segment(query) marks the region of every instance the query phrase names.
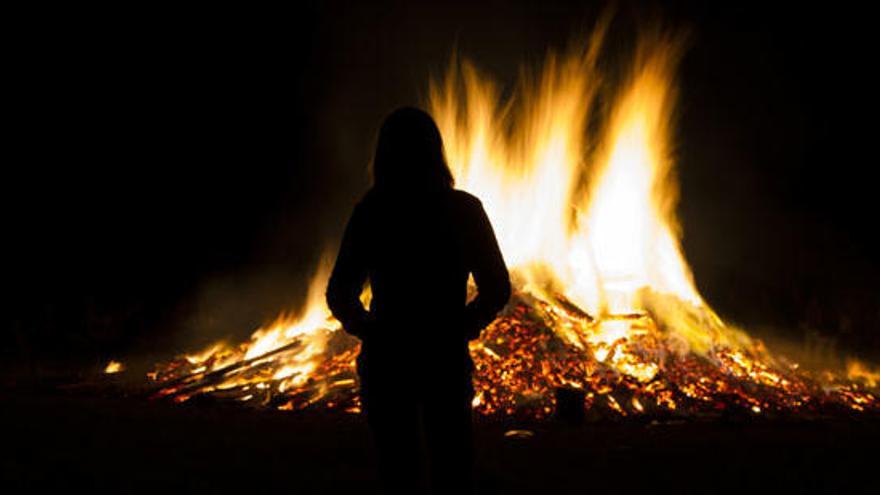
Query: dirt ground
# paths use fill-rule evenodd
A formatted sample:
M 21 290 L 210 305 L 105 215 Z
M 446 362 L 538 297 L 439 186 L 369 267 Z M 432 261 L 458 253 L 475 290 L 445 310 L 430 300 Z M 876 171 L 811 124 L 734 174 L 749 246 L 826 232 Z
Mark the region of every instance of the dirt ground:
M 229 404 L 178 404 L 150 401 L 136 395 L 70 387 L 0 389 L 3 426 L 2 484 L 4 493 L 66 492 L 85 489 L 86 493 L 378 493 L 378 484 L 372 469 L 368 432 L 362 417 L 345 413 L 260 411 Z M 571 426 L 552 421 L 531 425 L 482 420 L 477 421 L 477 494 L 654 493 L 879 493 L 878 452 L 880 445 L 880 421 L 873 418 L 858 420 L 764 421 L 718 421 L 593 423 Z M 514 428 L 527 428 L 535 434 L 529 438 L 506 438 L 504 433 Z

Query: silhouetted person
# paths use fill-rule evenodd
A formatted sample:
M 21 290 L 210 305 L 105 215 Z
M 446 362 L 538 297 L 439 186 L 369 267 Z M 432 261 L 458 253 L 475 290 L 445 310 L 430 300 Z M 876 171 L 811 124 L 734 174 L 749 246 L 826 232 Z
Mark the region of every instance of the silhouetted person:
M 489 221 L 478 198 L 453 188 L 453 179 L 444 157 L 442 140 L 436 124 L 428 114 L 415 108 L 400 108 L 387 117 L 380 130 L 373 165 L 373 187 L 357 205 L 347 225 L 327 291 L 327 304 L 345 330 L 363 340 L 357 364 L 361 382 L 361 397 L 377 451 L 380 474 L 389 493 L 416 493 L 421 467 L 420 439 L 423 435 L 427 448 L 430 483 L 435 493 L 465 494 L 471 491 L 473 462 L 471 405 L 473 394 L 471 375 L 474 368 L 466 346 L 501 310 L 510 297 L 509 275 Z M 369 312 L 358 300 L 366 281 L 371 284 L 372 296 Z M 468 276 L 473 275 L 478 295 L 466 305 Z

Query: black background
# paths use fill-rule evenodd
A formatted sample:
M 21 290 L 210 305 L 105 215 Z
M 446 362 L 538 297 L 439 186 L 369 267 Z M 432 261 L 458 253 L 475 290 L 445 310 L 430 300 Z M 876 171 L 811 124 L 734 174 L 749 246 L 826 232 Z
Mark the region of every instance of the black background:
M 8 138 L 15 153 L 5 163 L 4 280 L 8 288 L 4 352 L 13 366 L 73 362 L 89 366 L 132 353 L 174 354 L 220 337 L 245 338 L 255 327 L 301 301 L 311 271 L 326 248 L 332 250 L 352 205 L 369 185 L 366 169 L 375 132 L 383 116 L 397 105 L 422 103 L 429 79 L 442 73 L 454 48 L 511 87 L 521 63 L 538 63 L 549 48 L 562 49 L 571 37 L 588 30 L 606 3 L 543 2 L 435 3 L 298 2 L 295 8 L 273 11 L 250 8 L 121 6 L 45 8 L 9 16 L 13 28 L 5 73 L 7 102 L 13 110 Z M 669 27 L 690 30 L 690 43 L 679 72 L 681 95 L 677 138 L 684 248 L 702 294 L 721 315 L 761 336 L 780 335 L 805 347 L 814 344 L 869 357 L 880 351 L 880 299 L 875 212 L 878 107 L 872 15 L 856 6 L 736 2 L 722 7 L 703 2 L 619 3 L 607 53 L 625 59 L 639 22 L 660 19 Z

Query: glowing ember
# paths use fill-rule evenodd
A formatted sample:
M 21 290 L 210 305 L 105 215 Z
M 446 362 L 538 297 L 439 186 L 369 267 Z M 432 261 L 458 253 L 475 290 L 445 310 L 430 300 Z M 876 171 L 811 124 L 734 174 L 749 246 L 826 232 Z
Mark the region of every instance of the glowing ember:
M 104 370 L 104 374 L 113 374 L 121 372 L 125 370 L 123 363 L 111 359 L 107 365 Z
M 770 354 L 761 342 L 724 323 L 701 298 L 680 248 L 681 231 L 675 217 L 677 190 L 670 147 L 675 96 L 673 76 L 680 50 L 676 39 L 659 35 L 642 38 L 627 76 L 613 95 L 602 95 L 610 103 L 596 134 L 589 132 L 600 75 L 596 65 L 605 27 L 597 28 L 586 48 L 564 57 L 549 55 L 540 75 L 525 76 L 510 101 L 499 101 L 496 86 L 468 63 L 454 63 L 442 84 L 432 84 L 428 104 L 445 138 L 447 156 L 460 188 L 476 194 L 485 205 L 514 278 L 515 293 L 504 313 L 469 347 L 476 367 L 474 409 L 485 414 L 523 414 L 540 418 L 555 412 L 554 389 L 571 388 L 584 391 L 585 407 L 596 416 L 822 413 L 826 411 L 880 411 L 880 401 L 875 394 L 880 375 L 859 362 L 850 363 L 845 374 L 811 373 Z M 249 342 L 234 347 L 221 342 L 200 353 L 183 356 L 161 365 L 149 376 L 161 385 L 156 395 L 182 402 L 204 394 L 289 411 L 316 405 L 360 412 L 354 363 L 360 342 L 343 332 L 324 305 L 327 270 L 320 270 L 313 280 L 304 310 L 256 331 Z

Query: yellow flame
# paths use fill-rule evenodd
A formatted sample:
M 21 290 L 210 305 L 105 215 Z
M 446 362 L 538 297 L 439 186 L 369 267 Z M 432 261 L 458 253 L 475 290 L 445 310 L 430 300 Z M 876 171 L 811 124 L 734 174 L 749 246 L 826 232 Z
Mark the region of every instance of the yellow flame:
M 669 150 L 669 130 L 675 94 L 671 84 L 674 66 L 677 59 L 677 48 L 673 42 L 659 40 L 640 48 L 631 78 L 614 106 L 610 123 L 600 146 L 585 213 L 580 222 L 582 237 L 590 244 L 602 289 L 603 309 L 612 314 L 622 314 L 645 309 L 638 297 L 641 289 L 648 288 L 657 292 L 673 294 L 681 300 L 697 305 L 702 304 L 680 250 L 673 209 L 677 195 L 676 185 L 670 178 L 672 160 Z
M 880 370 L 872 370 L 860 361 L 853 359 L 849 359 L 846 364 L 847 370 L 847 378 L 851 380 L 859 380 L 864 382 L 869 387 L 876 387 L 880 381 Z
M 261 374 L 246 376 L 232 373 L 216 385 L 216 390 L 228 390 L 238 388 L 245 390 L 254 382 L 260 391 L 269 387 L 262 380 L 270 379 L 278 382 L 277 388 L 280 393 L 306 383 L 318 373 L 318 361 L 333 358 L 333 353 L 328 351 L 327 345 L 332 335 L 342 327 L 332 316 L 324 301 L 324 292 L 329 275 L 329 261 L 325 259 L 311 280 L 302 310 L 294 314 L 282 314 L 271 324 L 256 330 L 247 343 L 231 348 L 225 341 L 214 344 L 200 352 L 181 357 L 192 366 L 189 371 L 192 376 L 225 369 L 238 363 L 250 363 L 253 367 L 268 362 L 272 371 L 268 376 Z M 273 354 L 277 349 L 285 352 Z
M 255 358 L 298 339 L 303 339 L 306 346 L 311 348 L 310 356 L 321 351 L 326 342 L 319 342 L 312 338 L 317 330 L 332 327 L 338 329 L 339 323 L 331 324 L 332 316 L 324 302 L 324 291 L 328 276 L 327 269 L 319 271 L 310 284 L 302 314 L 294 316 L 283 315 L 274 323 L 265 328 L 257 330 L 251 337 L 251 342 L 245 355 L 245 359 Z
M 184 355 L 184 357 L 189 363 L 194 365 L 203 363 L 219 352 L 225 347 L 225 343 L 221 342 L 218 342 L 198 353 Z
M 550 54 L 539 77 L 524 76 L 512 98 L 501 101 L 494 83 L 482 76 L 471 63 L 454 61 L 442 84 L 431 84 L 429 105 L 445 139 L 447 158 L 460 187 L 477 195 L 483 202 L 520 289 L 545 298 L 549 289 L 560 293 L 597 318 L 649 312 L 672 337 L 682 341 L 682 349 L 704 353 L 718 343 L 733 347 L 750 342 L 745 334 L 725 326 L 699 295 L 680 247 L 681 232 L 675 217 L 677 187 L 673 174 L 671 131 L 676 93 L 672 79 L 682 44 L 676 39 L 659 35 L 642 38 L 629 74 L 613 97 L 602 132 L 589 132 L 588 126 L 600 82 L 596 61 L 606 26 L 601 24 L 586 47 L 562 57 Z M 632 332 L 627 321 L 607 321 L 588 340 L 608 345 Z

